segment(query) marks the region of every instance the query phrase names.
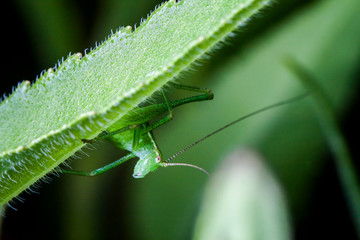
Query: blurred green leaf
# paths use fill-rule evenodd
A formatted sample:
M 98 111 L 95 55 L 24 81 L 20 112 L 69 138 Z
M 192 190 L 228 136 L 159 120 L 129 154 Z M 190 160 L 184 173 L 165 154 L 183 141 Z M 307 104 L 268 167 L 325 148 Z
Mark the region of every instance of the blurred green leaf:
M 291 58 L 286 58 L 286 64 L 289 68 L 299 79 L 312 95 L 312 105 L 320 123 L 324 135 L 331 151 L 333 153 L 337 169 L 344 193 L 347 199 L 350 214 L 352 215 L 355 227 L 357 229 L 358 237 L 360 237 L 360 187 L 358 177 L 356 173 L 355 166 L 351 158 L 346 141 L 341 131 L 331 103 L 326 94 L 318 84 L 316 79 L 313 74 L 304 69 L 300 63 Z
M 194 233 L 194 239 L 199 240 L 215 240 L 219 239 L 244 240 L 266 239 L 271 240 L 287 240 L 291 239 L 291 235 L 289 223 L 289 219 L 286 207 L 286 202 L 281 189 L 269 170 L 264 164 L 262 159 L 256 154 L 248 150 L 236 150 L 226 158 L 219 168 L 214 174 L 207 185 Z

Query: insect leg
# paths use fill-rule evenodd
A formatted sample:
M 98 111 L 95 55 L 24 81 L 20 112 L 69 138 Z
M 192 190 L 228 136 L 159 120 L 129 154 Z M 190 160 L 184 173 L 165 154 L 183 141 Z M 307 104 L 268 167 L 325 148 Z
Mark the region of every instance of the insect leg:
M 178 84 L 174 83 L 170 83 L 170 87 L 171 86 L 177 89 L 185 90 L 195 92 L 204 93 L 202 94 L 193 96 L 181 99 L 176 100 L 169 102 L 169 104 L 171 107 L 172 108 L 189 103 L 194 102 L 204 101 L 211 100 L 214 98 L 214 95 L 211 90 L 206 88 L 202 88 L 185 85 Z
M 64 169 L 59 170 L 59 172 L 69 174 L 83 176 L 88 176 L 90 177 L 99 175 L 113 168 L 114 168 L 128 160 L 133 158 L 136 157 L 133 153 L 129 153 L 129 154 L 109 164 L 102 167 L 89 172 L 80 171 L 72 170 L 62 170 Z
M 156 128 L 168 122 L 173 119 L 173 115 L 172 108 L 168 101 L 166 96 L 163 90 L 161 89 L 164 99 L 166 107 L 168 111 L 168 114 L 163 118 L 153 123 L 152 124 L 145 127 L 141 130 L 141 134 L 151 131 Z
M 204 94 L 189 97 L 172 101 L 168 101 L 165 94 L 163 90 L 162 91 L 163 96 L 165 101 L 165 105 L 169 113 L 168 115 L 154 123 L 145 128 L 142 129 L 141 132 L 144 133 L 148 132 L 164 124 L 173 119 L 173 115 L 172 110 L 173 109 L 177 107 L 188 103 L 195 102 L 203 101 L 212 100 L 214 96 L 211 90 L 205 88 L 201 88 L 171 83 L 171 84 L 174 88 L 192 91 L 204 93 Z
M 177 89 L 185 90 L 193 92 L 197 92 L 204 93 L 204 95 L 208 96 L 208 99 L 206 100 L 210 100 L 214 98 L 214 95 L 210 89 L 206 88 L 202 88 L 186 85 L 174 83 L 169 83 L 170 86 Z
M 103 132 L 95 138 L 93 139 L 83 139 L 81 140 L 85 143 L 93 143 L 95 142 L 109 137 L 123 132 L 132 129 L 137 128 L 141 125 L 135 124 L 131 124 L 133 125 L 129 125 L 123 128 L 119 129 L 115 131 L 110 132 L 106 131 Z
M 140 141 L 141 136 L 142 132 L 141 129 L 143 128 L 142 127 L 134 129 L 134 134 L 132 148 L 135 149 L 137 148 L 138 144 Z
M 205 88 L 201 88 L 187 85 L 179 84 L 171 82 L 172 83 L 169 83 L 170 86 L 174 88 L 184 90 L 196 92 L 206 93 L 210 95 L 212 95 L 212 91 L 209 89 Z

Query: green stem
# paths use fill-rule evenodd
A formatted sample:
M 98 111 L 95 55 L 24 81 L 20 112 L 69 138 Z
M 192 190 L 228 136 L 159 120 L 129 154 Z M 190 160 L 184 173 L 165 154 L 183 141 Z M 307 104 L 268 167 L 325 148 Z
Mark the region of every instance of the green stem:
M 312 105 L 320 123 L 323 133 L 334 156 L 335 162 L 340 179 L 350 210 L 359 238 L 360 236 L 360 194 L 359 181 L 356 174 L 354 165 L 351 158 L 344 136 L 342 134 L 336 119 L 334 111 L 329 99 L 321 86 L 317 82 L 313 75 L 300 64 L 292 58 L 287 58 L 285 63 L 304 85 L 312 95 Z

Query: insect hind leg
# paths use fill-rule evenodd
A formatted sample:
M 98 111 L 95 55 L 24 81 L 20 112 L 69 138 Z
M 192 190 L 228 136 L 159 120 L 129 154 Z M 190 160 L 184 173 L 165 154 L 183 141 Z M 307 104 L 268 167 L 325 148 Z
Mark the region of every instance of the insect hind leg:
M 173 83 L 169 83 L 170 86 L 175 88 L 178 89 L 186 90 L 196 92 L 200 92 L 204 94 L 202 94 L 193 96 L 176 100 L 172 101 L 168 101 L 164 91 L 161 89 L 163 97 L 165 102 L 164 104 L 166 109 L 167 109 L 168 113 L 165 117 L 159 120 L 147 127 L 143 128 L 141 132 L 144 133 L 148 132 L 172 120 L 173 118 L 173 109 L 177 107 L 188 103 L 195 102 L 211 100 L 215 97 L 210 89 L 195 87 L 184 85 Z
M 186 85 L 174 83 L 170 82 L 169 85 L 170 86 L 177 89 L 190 91 L 194 92 L 198 92 L 203 93 L 208 96 L 209 96 L 209 100 L 213 99 L 214 96 L 211 90 L 206 88 L 202 88 L 193 86 Z

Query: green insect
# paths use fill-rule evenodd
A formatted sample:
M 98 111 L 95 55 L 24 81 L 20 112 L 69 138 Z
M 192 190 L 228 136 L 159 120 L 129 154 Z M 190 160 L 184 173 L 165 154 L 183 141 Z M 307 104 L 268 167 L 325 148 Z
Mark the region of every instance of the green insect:
M 131 152 L 120 159 L 105 166 L 89 172 L 66 170 L 59 170 L 62 172 L 76 175 L 89 176 L 95 176 L 103 173 L 123 163 L 128 160 L 135 158 L 139 159 L 135 167 L 133 175 L 134 178 L 142 178 L 149 173 L 161 167 L 180 165 L 185 166 L 194 167 L 207 173 L 205 170 L 195 165 L 183 163 L 168 163 L 168 161 L 163 161 L 161 153 L 153 137 L 152 130 L 170 121 L 173 117 L 172 109 L 185 104 L 189 103 L 209 100 L 213 99 L 213 93 L 207 89 L 170 83 L 170 86 L 177 89 L 192 91 L 202 93 L 198 95 L 173 101 L 168 101 L 163 90 L 160 90 L 164 98 L 164 103 L 157 104 L 141 107 L 137 107 L 121 118 L 105 131 L 94 139 L 90 140 L 83 139 L 83 142 L 90 143 L 103 139 L 107 139 L 121 149 Z M 166 112 L 169 112 L 165 117 L 151 124 L 148 122 Z
M 300 99 L 307 95 L 302 95 L 291 99 L 276 103 L 260 109 L 237 119 L 207 135 L 180 151 L 165 161 L 162 159 L 162 155 L 152 135 L 151 131 L 173 119 L 173 109 L 182 105 L 193 102 L 212 100 L 214 96 L 211 90 L 207 89 L 171 83 L 170 86 L 177 89 L 192 91 L 201 93 L 201 94 L 186 98 L 180 99 L 173 101 L 168 101 L 163 90 L 160 90 L 164 98 L 165 102 L 142 107 L 137 107 L 120 119 L 94 139 L 89 140 L 83 139 L 84 143 L 92 143 L 103 139 L 107 139 L 121 149 L 129 151 L 130 153 L 119 159 L 105 166 L 89 172 L 69 170 L 60 170 L 60 172 L 65 173 L 84 176 L 97 176 L 123 163 L 128 160 L 135 158 L 139 159 L 135 166 L 133 176 L 135 178 L 143 178 L 149 173 L 154 171 L 160 167 L 175 166 L 186 166 L 195 168 L 200 170 L 207 174 L 209 173 L 202 168 L 192 164 L 182 163 L 168 163 L 173 159 L 182 153 L 213 135 L 238 122 L 244 119 L 272 108 L 274 108 Z M 165 112 L 169 112 L 165 117 L 151 124 L 149 122 Z

